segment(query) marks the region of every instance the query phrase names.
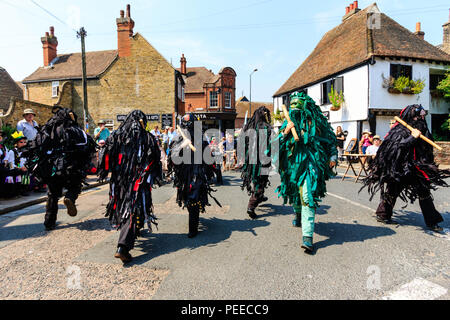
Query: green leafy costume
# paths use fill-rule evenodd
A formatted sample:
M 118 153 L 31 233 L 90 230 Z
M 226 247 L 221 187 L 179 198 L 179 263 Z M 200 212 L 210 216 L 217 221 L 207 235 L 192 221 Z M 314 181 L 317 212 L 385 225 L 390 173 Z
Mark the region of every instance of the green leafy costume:
M 301 140 L 296 142 L 292 134 L 284 135 L 284 131 L 288 123 L 286 119 L 277 138 L 280 148 L 279 155 L 274 160 L 279 162 L 279 171 L 281 178 L 281 184 L 276 191 L 284 200 L 284 204 L 292 204 L 297 215 L 298 225 L 300 213 L 302 217 L 303 236 L 312 238 L 314 230 L 314 215 L 319 203 L 326 193 L 326 181 L 336 175 L 330 166 L 330 162 L 336 162 L 337 156 L 337 140 L 332 128 L 319 108 L 311 98 L 303 93 L 296 92 L 289 97 L 291 101 L 289 115 Z

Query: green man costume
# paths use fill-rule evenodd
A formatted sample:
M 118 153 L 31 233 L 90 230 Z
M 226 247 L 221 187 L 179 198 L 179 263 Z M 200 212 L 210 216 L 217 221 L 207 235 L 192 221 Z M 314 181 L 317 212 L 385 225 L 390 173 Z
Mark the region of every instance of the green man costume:
M 276 191 L 284 200 L 284 204 L 292 204 L 297 217 L 293 222 L 294 226 L 302 227 L 303 239 L 303 247 L 307 253 L 313 252 L 312 241 L 314 230 L 315 211 L 326 192 L 326 181 L 335 175 L 333 168 L 337 158 L 337 140 L 332 128 L 319 108 L 311 98 L 303 93 L 295 92 L 290 97 L 290 107 L 289 116 L 294 125 L 300 140 L 296 142 L 291 132 L 284 133 L 288 124 L 286 119 L 277 138 L 280 147 L 279 158 L 279 171 L 281 179 L 281 184 Z

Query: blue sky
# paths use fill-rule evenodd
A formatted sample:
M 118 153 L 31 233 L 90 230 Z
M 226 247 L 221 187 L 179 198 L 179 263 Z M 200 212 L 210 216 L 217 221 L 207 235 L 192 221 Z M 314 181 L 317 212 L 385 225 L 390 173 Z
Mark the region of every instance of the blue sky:
M 80 42 L 76 37 L 75 31 L 82 25 L 87 30 L 86 47 L 88 51 L 116 49 L 117 41 L 115 20 L 127 3 L 131 3 L 131 15 L 135 22 L 135 31 L 140 33 L 170 62 L 177 67 L 182 53 L 186 55 L 188 67 L 204 66 L 216 73 L 223 67 L 230 66 L 237 72 L 236 94 L 249 96 L 249 74 L 257 67 L 259 71 L 252 76 L 252 101 L 272 102 L 272 96 L 311 52 L 326 32 L 339 24 L 350 1 L 323 0 L 319 1 L 279 0 L 234 0 L 222 1 L 200 0 L 181 1 L 173 0 L 130 0 L 126 1 L 112 0 L 57 0 L 0 0 L 2 19 L 0 54 L 0 66 L 6 69 L 14 79 L 20 81 L 43 64 L 41 38 L 52 24 L 59 42 L 58 53 L 80 52 Z M 442 25 L 449 20 L 449 0 L 420 1 L 416 0 L 381 0 L 376 2 L 382 11 L 408 29 L 414 31 L 416 22 L 420 21 L 427 41 L 435 45 L 442 43 L 443 35 Z M 359 8 L 364 8 L 375 1 L 359 1 Z M 42 7 L 52 13 L 54 17 L 45 12 Z

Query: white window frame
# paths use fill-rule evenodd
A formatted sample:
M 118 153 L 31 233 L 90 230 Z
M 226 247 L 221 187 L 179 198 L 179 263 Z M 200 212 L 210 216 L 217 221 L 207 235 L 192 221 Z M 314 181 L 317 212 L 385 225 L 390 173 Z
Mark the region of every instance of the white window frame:
M 54 98 L 58 97 L 59 93 L 59 81 L 52 81 L 52 98 Z
M 183 85 L 181 90 L 182 94 L 182 102 L 185 102 L 185 89 Z
M 232 105 L 231 104 L 231 99 L 232 95 L 231 92 L 226 92 L 224 93 L 225 97 L 225 108 L 231 109 Z
M 210 91 L 209 94 L 209 107 L 212 108 L 218 108 L 218 93 L 215 91 Z M 213 102 L 215 102 L 215 105 L 213 105 Z M 214 99 L 212 98 L 215 97 Z

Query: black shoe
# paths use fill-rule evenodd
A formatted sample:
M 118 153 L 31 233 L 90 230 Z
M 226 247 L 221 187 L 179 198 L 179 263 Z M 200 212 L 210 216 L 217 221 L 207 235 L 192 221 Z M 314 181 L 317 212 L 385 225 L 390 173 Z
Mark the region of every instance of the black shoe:
M 55 229 L 56 228 L 56 224 L 55 223 L 53 224 L 48 224 L 44 223 L 45 229 L 47 231 L 51 231 Z
M 123 263 L 127 263 L 132 261 L 132 257 L 128 250 L 124 247 L 123 246 L 119 246 L 114 256 L 116 258 L 120 258 Z
M 433 231 L 434 232 L 439 232 L 439 233 L 444 231 L 444 229 L 437 224 L 429 226 L 427 226 L 429 230 Z
M 377 215 L 376 219 L 378 222 L 389 225 L 396 224 L 396 222 L 391 219 L 385 219 L 378 216 Z
M 68 198 L 65 198 L 64 201 L 64 205 L 66 206 L 68 215 L 72 217 L 75 217 L 77 214 L 77 209 L 75 205 L 74 201 Z
M 301 246 L 305 251 L 305 253 L 310 254 L 312 254 L 314 249 L 313 247 L 312 238 L 310 237 L 303 237 L 303 242 Z
M 251 219 L 256 219 L 259 217 L 255 214 L 255 210 L 253 209 L 249 209 L 248 208 L 247 213 Z
M 302 227 L 301 220 L 299 221 L 298 219 L 295 219 L 292 221 L 293 227 L 301 228 Z
M 268 197 L 264 197 L 266 196 L 262 197 L 259 201 L 259 203 L 262 203 L 268 201 Z

